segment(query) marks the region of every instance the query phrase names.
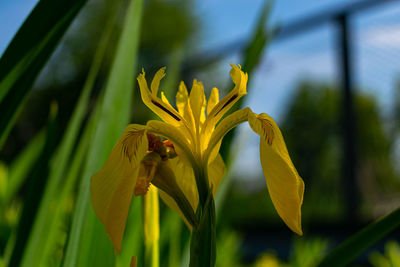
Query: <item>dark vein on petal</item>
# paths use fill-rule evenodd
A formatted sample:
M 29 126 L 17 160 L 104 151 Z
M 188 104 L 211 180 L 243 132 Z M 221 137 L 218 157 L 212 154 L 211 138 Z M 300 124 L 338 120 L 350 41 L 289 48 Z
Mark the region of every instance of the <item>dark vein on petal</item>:
M 152 103 L 165 112 L 175 119 L 175 120 L 180 121 L 180 118 L 178 117 L 174 114 L 159 103 L 154 100 L 151 100 Z
M 238 94 L 234 94 L 222 107 L 215 115 L 215 116 L 219 114 L 217 113 L 219 113 L 234 100 L 238 97 Z

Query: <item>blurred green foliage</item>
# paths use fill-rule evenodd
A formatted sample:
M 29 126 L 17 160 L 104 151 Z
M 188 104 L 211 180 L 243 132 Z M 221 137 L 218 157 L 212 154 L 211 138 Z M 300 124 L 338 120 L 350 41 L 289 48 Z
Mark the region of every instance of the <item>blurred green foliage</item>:
M 347 186 L 341 181 L 342 172 L 341 168 L 342 160 L 342 135 L 341 112 L 341 91 L 329 85 L 310 82 L 303 82 L 299 86 L 296 94 L 288 106 L 288 110 L 281 125 L 281 129 L 284 134 L 293 162 L 304 179 L 308 189 L 305 196 L 304 215 L 318 214 L 318 218 L 338 218 L 343 210 L 343 187 Z M 362 194 L 363 215 L 369 218 L 384 215 L 388 210 L 380 210 L 379 204 L 384 203 L 393 195 L 398 195 L 400 187 L 400 178 L 394 168 L 394 163 L 391 158 L 394 152 L 392 144 L 394 141 L 383 123 L 376 99 L 366 94 L 356 93 L 355 98 L 356 130 L 356 145 L 357 164 L 356 168 L 357 182 Z
M 370 263 L 375 267 L 400 267 L 400 247 L 398 242 L 394 241 L 390 241 L 386 243 L 384 253 L 376 252 L 371 253 L 369 256 Z

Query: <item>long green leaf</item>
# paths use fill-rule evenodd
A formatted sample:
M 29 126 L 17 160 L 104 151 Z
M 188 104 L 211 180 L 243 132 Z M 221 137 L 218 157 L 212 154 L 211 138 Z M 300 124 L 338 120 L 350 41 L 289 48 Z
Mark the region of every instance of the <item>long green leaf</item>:
M 45 131 L 40 131 L 27 146 L 21 153 L 12 163 L 9 168 L 8 176 L 7 189 L 3 201 L 5 206 L 11 200 L 12 200 L 16 193 L 17 193 L 27 177 L 29 172 L 38 158 L 43 147 L 45 142 Z
M 95 55 L 81 94 L 71 119 L 64 136 L 55 156 L 52 161 L 51 169 L 48 182 L 42 199 L 40 208 L 35 221 L 34 227 L 29 239 L 27 249 L 25 253 L 22 266 L 39 266 L 39 262 L 43 260 L 46 250 L 42 248 L 51 241 L 52 231 L 56 231 L 58 220 L 54 219 L 55 213 L 59 210 L 63 200 L 60 196 L 61 192 L 65 189 L 65 183 L 69 182 L 65 175 L 68 166 L 68 162 L 77 139 L 81 126 L 86 114 L 90 94 L 92 90 L 101 65 L 102 60 L 106 50 L 113 28 L 117 6 L 111 14 L 103 35 Z
M 375 222 L 370 224 L 363 229 L 352 236 L 336 248 L 324 258 L 318 266 L 345 266 L 348 264 L 369 247 L 395 229 L 400 226 L 400 208 L 399 208 L 392 212 L 388 215 Z
M 46 0 L 41 0 L 36 6 L 19 30 L 6 50 L 0 60 L 0 109 L 2 112 L 0 119 L 0 149 L 4 143 L 6 138 L 14 123 L 23 103 L 31 89 L 33 83 L 67 29 L 75 17 L 86 1 L 87 0 L 62 0 L 58 1 Z
M 80 186 L 77 202 L 74 214 L 72 227 L 68 244 L 64 266 L 68 267 L 83 266 L 109 266 L 116 262 L 111 244 L 107 237 L 103 226 L 95 215 L 90 205 L 89 196 L 89 192 L 90 176 L 101 168 L 113 146 L 119 137 L 129 121 L 132 92 L 132 87 L 134 80 L 133 74 L 136 67 L 136 56 L 138 47 L 143 0 L 133 0 L 128 8 L 122 33 L 118 44 L 116 53 L 109 77 L 106 85 L 104 99 L 101 108 L 101 113 L 99 122 L 89 150 L 87 161 Z
M 46 182 L 46 178 L 48 177 L 50 160 L 55 150 L 58 137 L 56 123 L 57 107 L 52 105 L 49 121 L 46 133 L 46 141 L 39 158 L 35 164 L 35 167 L 30 177 L 28 185 L 28 189 L 25 195 L 22 213 L 19 219 L 19 223 L 17 229 L 16 243 L 11 256 L 10 262 L 10 266 L 18 266 L 22 257 L 23 252 L 26 245 L 26 242 L 30 233 L 37 209 L 39 205 L 44 186 Z

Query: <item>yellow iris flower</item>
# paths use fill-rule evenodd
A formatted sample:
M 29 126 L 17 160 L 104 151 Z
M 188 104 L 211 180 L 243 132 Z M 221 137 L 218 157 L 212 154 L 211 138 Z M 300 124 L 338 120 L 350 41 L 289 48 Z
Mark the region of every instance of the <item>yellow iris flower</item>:
M 194 80 L 190 94 L 182 81 L 176 96 L 177 110 L 173 108 L 161 91 L 161 98 L 158 97 L 158 90 L 161 79 L 165 76 L 165 68 L 160 69 L 155 75 L 149 90 L 144 71 L 138 77 L 142 101 L 164 121 L 151 120 L 145 125 L 132 124 L 127 127 L 111 152 L 103 168 L 91 178 L 91 201 L 96 214 L 102 222 L 117 252 L 120 251 L 126 220 L 133 195 L 145 195 L 151 183 L 160 189 L 159 193 L 164 202 L 181 216 L 190 227 L 196 226 L 196 219 L 194 215 L 199 202 L 199 191 L 196 184 L 195 171 L 204 170 L 210 187 L 214 195 L 225 172 L 225 165 L 219 153 L 221 141 L 225 134 L 241 123 L 248 121 L 253 131 L 260 135 L 260 158 L 270 196 L 279 215 L 291 230 L 301 235 L 301 207 L 303 199 L 304 185 L 289 156 L 282 134 L 274 120 L 266 114 L 255 114 L 247 107 L 224 117 L 227 112 L 246 92 L 248 76 L 241 70 L 240 66 L 232 65 L 230 75 L 235 85 L 232 91 L 220 100 L 218 88 L 213 88 L 207 102 L 202 83 Z

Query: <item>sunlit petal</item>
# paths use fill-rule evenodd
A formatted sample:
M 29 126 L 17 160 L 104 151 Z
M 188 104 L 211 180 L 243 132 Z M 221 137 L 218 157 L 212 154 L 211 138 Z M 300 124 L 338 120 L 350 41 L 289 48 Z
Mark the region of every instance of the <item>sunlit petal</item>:
M 165 76 L 165 71 L 166 67 L 161 67 L 156 73 L 152 81 L 151 86 L 151 91 L 153 96 L 157 97 L 159 87 L 161 79 Z
M 248 113 L 252 113 L 250 108 L 246 108 L 236 111 L 222 119 L 215 129 L 209 138 L 210 133 L 205 133 L 203 136 L 205 145 L 207 145 L 205 153 L 205 158 L 210 157 L 210 155 L 215 149 L 221 141 L 224 136 L 231 130 L 235 127 L 244 122 L 248 121 Z M 207 138 L 210 140 L 207 142 Z
M 145 72 L 143 71 L 137 78 L 139 85 L 142 99 L 146 106 L 152 110 L 156 114 L 164 121 L 172 125 L 177 126 L 182 126 L 183 120 L 180 114 L 173 108 L 151 93 L 148 88 L 147 82 L 145 78 Z M 158 79 L 163 77 L 162 72 L 156 77 Z M 159 81 L 156 81 L 154 86 L 159 84 Z M 153 92 L 156 90 L 154 88 Z M 153 87 L 153 82 L 152 85 Z
M 211 92 L 209 98 L 208 102 L 207 103 L 207 115 L 209 115 L 213 108 L 218 104 L 219 100 L 219 92 L 217 88 L 215 87 L 214 87 Z
M 202 83 L 195 80 L 194 79 L 192 89 L 190 93 L 190 100 L 189 98 L 190 105 L 192 110 L 195 123 L 199 128 L 200 124 L 200 123 L 202 115 L 201 113 L 203 112 L 204 119 L 205 117 L 204 113 L 205 109 L 205 99 L 204 88 Z
M 260 135 L 260 154 L 261 162 L 269 193 L 272 201 L 277 211 L 280 216 L 290 229 L 300 235 L 302 235 L 301 222 L 301 206 L 303 201 L 304 187 L 304 183 L 298 174 L 290 158 L 281 132 L 274 120 L 266 114 L 257 115 L 252 112 L 249 116 L 249 123 L 251 127 L 256 133 Z
M 117 252 L 121 251 L 121 245 L 127 217 L 138 173 L 140 162 L 147 152 L 148 144 L 146 133 L 144 126 L 138 125 L 129 125 L 125 130 L 115 146 L 112 150 L 106 162 L 101 170 L 92 176 L 90 187 L 90 195 L 93 208 L 96 214 L 105 227 L 108 235 Z
M 240 66 L 238 66 L 231 64 L 232 68 L 230 72 L 230 75 L 235 85 L 232 91 L 230 92 L 222 99 L 216 104 L 209 114 L 205 123 L 206 125 L 204 128 L 203 132 L 209 131 L 213 129 L 215 125 L 223 116 L 241 97 L 247 93 L 246 90 L 248 77 L 246 72 L 245 74 L 241 69 Z

